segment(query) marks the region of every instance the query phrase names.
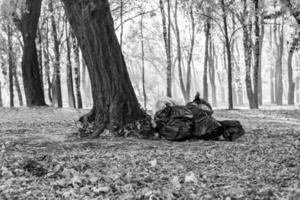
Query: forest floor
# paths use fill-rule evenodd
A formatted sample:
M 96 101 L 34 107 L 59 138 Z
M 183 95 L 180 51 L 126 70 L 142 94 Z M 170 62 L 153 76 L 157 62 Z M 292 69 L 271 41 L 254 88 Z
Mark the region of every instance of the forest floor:
M 216 111 L 214 115 L 217 119 L 237 119 L 241 121 L 246 131 L 245 135 L 234 142 L 200 141 L 172 142 L 161 140 L 144 140 L 130 137 L 124 138 L 106 135 L 94 140 L 76 138 L 76 119 L 88 110 L 41 108 L 0 108 L 0 199 L 170 199 L 283 199 L 300 200 L 300 111 L 288 109 L 264 110 L 236 110 L 232 111 L 220 110 Z

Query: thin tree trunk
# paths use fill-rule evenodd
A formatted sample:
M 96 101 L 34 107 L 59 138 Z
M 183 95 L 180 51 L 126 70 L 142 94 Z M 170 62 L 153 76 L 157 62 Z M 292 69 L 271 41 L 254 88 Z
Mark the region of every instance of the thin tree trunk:
M 0 79 L 0 107 L 3 107 L 3 103 L 2 94 L 2 83 Z
M 246 71 L 246 76 L 245 80 L 246 84 L 246 88 L 249 104 L 250 109 L 254 109 L 255 108 L 253 94 L 251 76 L 251 71 L 252 51 L 252 47 L 251 43 L 252 43 L 251 39 L 252 25 L 251 21 L 249 19 L 249 14 L 247 10 L 247 0 L 243 0 L 243 15 L 244 15 L 242 19 L 243 35 L 243 40 L 244 52 Z
M 230 43 L 229 39 L 227 23 L 227 14 L 225 8 L 224 0 L 221 0 L 221 4 L 223 15 L 223 22 L 225 34 L 225 40 L 227 55 L 228 73 L 228 107 L 230 110 L 233 109 L 232 91 L 232 71 L 231 54 Z
M 14 88 L 13 79 L 14 59 L 13 47 L 12 40 L 12 30 L 10 25 L 8 23 L 7 25 L 7 31 L 8 51 L 8 55 L 9 79 L 9 85 L 10 103 L 10 107 L 14 107 L 14 93 L 13 86 Z
M 259 63 L 258 80 L 258 97 L 259 105 L 263 105 L 263 101 L 262 86 L 262 60 L 263 50 L 262 52 L 264 38 L 265 32 L 265 28 L 263 16 L 261 16 L 260 24 L 261 28 L 261 31 L 259 37 L 259 47 L 260 51 L 259 58 Z
M 67 55 L 67 65 L 66 69 L 67 69 L 66 75 L 68 95 L 68 101 L 69 107 L 74 108 L 75 108 L 75 97 L 73 87 L 73 74 L 72 69 L 71 52 L 70 35 L 70 30 L 68 30 L 67 21 L 65 26 L 66 32 L 66 37 Z
M 210 40 L 209 51 L 209 70 L 210 80 L 212 92 L 212 106 L 215 107 L 217 106 L 216 90 L 215 75 L 215 61 L 217 62 L 216 56 L 215 47 L 212 40 Z
M 120 47 L 122 51 L 123 41 L 123 34 L 124 32 L 123 27 L 124 29 L 123 20 L 123 0 L 120 0 L 120 30 L 121 28 L 120 33 Z
M 49 33 L 48 23 L 48 19 L 46 19 L 46 37 L 44 39 L 45 43 L 46 43 L 43 49 L 44 53 L 44 60 L 45 76 L 48 87 L 46 88 L 48 89 L 47 92 L 50 103 L 52 104 L 52 96 L 51 92 L 52 86 L 50 75 L 50 67 L 49 46 L 49 37 L 48 33 Z
M 172 97 L 172 74 L 171 48 L 171 35 L 170 30 L 171 25 L 170 6 L 170 0 L 167 0 L 168 18 L 168 25 L 167 27 L 166 17 L 163 0 L 159 0 L 160 8 L 162 19 L 163 32 L 163 36 L 165 47 L 166 54 L 167 60 L 167 83 L 167 95 L 168 97 Z
M 208 68 L 209 54 L 209 50 L 210 34 L 211 36 L 210 29 L 211 25 L 210 23 L 211 19 L 208 17 L 207 16 L 205 27 L 205 53 L 204 62 L 203 79 L 203 97 L 207 102 L 208 100 L 208 81 L 207 74 Z M 209 11 L 208 12 L 209 14 Z
M 80 66 L 80 60 L 79 49 L 75 35 L 74 35 L 72 31 L 71 33 L 73 45 L 73 51 L 75 64 L 74 68 L 75 80 L 76 96 L 77 100 L 77 108 L 82 108 L 82 97 L 80 88 L 81 84 Z M 83 81 L 85 82 L 85 78 Z M 85 66 L 82 67 L 85 68 Z M 84 76 L 86 75 L 84 74 L 83 74 Z
M 20 86 L 18 77 L 17 72 L 17 66 L 15 62 L 15 60 L 14 58 L 13 65 L 13 69 L 12 74 L 13 72 L 13 77 L 15 85 L 16 90 L 18 95 L 19 105 L 22 106 L 23 106 L 23 99 Z
M 130 80 L 126 66 L 114 28 L 113 21 L 110 11 L 108 0 L 103 0 L 99 1 L 61 0 L 64 4 L 66 12 L 68 18 L 83 54 L 84 59 L 87 65 L 91 80 L 92 92 L 94 103 L 93 109 L 90 114 L 84 116 L 79 120 L 89 119 L 87 120 L 94 123 L 94 132 L 93 136 L 98 136 L 106 127 L 113 131 L 117 131 L 121 129 L 127 124 L 140 119 L 143 115 Z
M 175 25 L 175 34 L 177 45 L 177 60 L 178 70 L 179 76 L 180 86 L 185 102 L 188 102 L 189 100 L 187 97 L 186 93 L 186 89 L 183 78 L 182 60 L 181 42 L 180 37 L 180 32 L 178 24 L 178 15 L 177 17 L 178 11 L 178 0 L 176 0 L 175 3 L 174 21 Z
M 282 72 L 282 66 L 283 48 L 284 42 L 283 38 L 284 30 L 284 18 L 282 17 L 281 29 L 277 29 L 276 20 L 275 22 L 274 29 L 274 33 L 275 41 L 277 49 L 276 61 L 275 74 L 275 103 L 278 105 L 282 105 L 283 95 L 283 91 Z M 279 38 L 278 40 L 277 36 L 277 30 L 280 31 Z
M 62 95 L 61 90 L 60 71 L 60 53 L 58 36 L 56 23 L 55 20 L 55 14 L 53 6 L 53 0 L 50 0 L 49 3 L 49 10 L 51 14 L 51 19 L 52 33 L 54 45 L 54 55 L 55 53 L 54 69 L 52 81 L 52 105 L 61 108 L 62 106 Z
M 141 52 L 142 56 L 141 54 L 142 62 L 142 81 L 143 95 L 144 105 L 144 109 L 147 110 L 147 98 L 145 86 L 145 67 L 144 50 L 144 41 L 143 24 L 143 15 L 141 15 L 140 27 L 141 35 Z
M 295 82 L 293 80 L 293 70 L 292 61 L 295 49 L 299 41 L 300 37 L 300 32 L 299 30 L 298 37 L 294 36 L 293 41 L 289 50 L 288 57 L 288 81 L 289 85 L 288 92 L 288 105 L 294 105 L 294 100 L 295 94 L 294 96 L 295 88 Z
M 191 91 L 191 79 L 192 75 L 191 68 L 191 64 L 193 59 L 193 55 L 195 39 L 195 24 L 193 8 L 194 6 L 193 0 L 190 0 L 189 4 L 189 15 L 191 22 L 191 33 L 190 46 L 188 54 L 187 67 L 187 75 L 186 82 L 187 80 L 186 87 L 186 95 L 187 101 L 190 101 Z
M 254 53 L 254 57 L 253 76 L 253 94 L 254 108 L 257 109 L 259 108 L 259 96 L 258 98 L 259 90 L 259 85 L 258 81 L 259 77 L 259 65 L 260 59 L 259 61 L 260 53 L 260 30 L 259 21 L 258 4 L 259 4 L 258 0 L 253 0 L 255 13 L 255 19 L 254 24 L 255 28 L 254 30 L 255 36 Z
M 26 0 L 25 4 L 27 9 L 21 13 L 21 19 L 14 18 L 15 23 L 17 27 L 22 33 L 24 48 L 23 47 L 22 67 L 22 72 L 27 106 L 45 106 L 44 93 L 42 87 L 38 60 L 37 55 L 37 50 L 35 41 L 41 7 L 41 0 Z
M 38 37 L 37 52 L 38 57 L 39 69 L 41 80 L 41 87 L 44 93 L 43 73 L 43 53 L 42 40 L 41 29 L 38 29 L 37 34 Z

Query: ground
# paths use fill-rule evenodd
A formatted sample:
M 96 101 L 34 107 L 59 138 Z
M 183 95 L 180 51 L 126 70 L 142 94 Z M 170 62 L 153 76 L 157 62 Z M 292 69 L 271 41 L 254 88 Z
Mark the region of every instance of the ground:
M 279 109 L 275 110 L 266 109 L 261 111 L 237 110 L 231 111 L 219 110 L 214 114 L 217 119 L 239 119 L 245 127 L 246 135 L 234 142 L 198 141 L 172 142 L 161 140 L 148 140 L 129 137 L 113 137 L 108 134 L 98 139 L 81 139 L 76 137 L 77 127 L 76 121 L 80 115 L 84 114 L 88 110 L 59 109 L 49 108 L 0 108 L 0 199 L 170 199 L 291 199 L 296 200 L 300 199 L 300 111 Z

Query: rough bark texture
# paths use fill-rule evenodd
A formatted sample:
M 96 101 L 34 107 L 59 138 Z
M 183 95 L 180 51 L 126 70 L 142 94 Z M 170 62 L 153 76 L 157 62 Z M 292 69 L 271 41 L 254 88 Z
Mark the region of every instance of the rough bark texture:
M 23 99 L 21 90 L 18 76 L 17 71 L 17 66 L 14 60 L 13 62 L 13 76 L 14 82 L 18 97 L 20 107 L 21 106 L 23 106 Z
M 72 32 L 71 37 L 72 35 L 73 49 L 74 61 L 75 67 L 74 65 L 75 82 L 76 94 L 77 104 L 77 108 L 82 108 L 82 97 L 80 87 L 81 85 L 80 62 L 79 47 L 78 47 L 76 38 L 74 34 Z M 84 65 L 83 67 L 85 67 Z
M 35 41 L 40 13 L 41 7 L 41 0 L 26 0 L 25 4 L 26 6 L 26 11 L 22 12 L 21 19 L 14 19 L 18 28 L 22 34 L 24 47 L 23 51 L 22 64 L 22 72 L 27 106 L 44 106 L 45 104 L 44 97 L 44 93 L 42 87 L 42 83 L 40 75 L 38 60 L 37 55 L 37 50 Z
M 0 107 L 3 107 L 2 92 L 2 83 L 0 79 Z
M 100 134 L 106 128 L 116 131 L 123 127 L 127 124 L 141 118 L 143 114 L 140 108 L 130 80 L 122 52 L 116 36 L 108 2 L 107 0 L 61 0 L 64 4 L 67 16 L 78 41 L 80 47 L 90 75 L 92 88 L 92 93 L 94 104 L 90 114 L 86 116 L 89 121 L 95 121 L 95 136 Z
M 49 10 L 51 14 L 51 19 L 52 33 L 54 45 L 54 52 L 55 56 L 54 61 L 54 70 L 52 80 L 52 106 L 62 107 L 62 95 L 61 91 L 60 68 L 60 47 L 59 49 L 60 42 L 58 38 L 57 26 L 56 25 L 55 18 L 55 14 L 53 6 L 53 0 L 50 0 L 49 3 Z

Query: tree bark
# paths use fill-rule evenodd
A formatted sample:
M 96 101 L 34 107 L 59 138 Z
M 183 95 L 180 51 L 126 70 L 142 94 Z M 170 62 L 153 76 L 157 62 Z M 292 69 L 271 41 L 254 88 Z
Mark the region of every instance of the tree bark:
M 147 110 L 147 98 L 145 86 L 145 67 L 144 50 L 144 41 L 143 24 L 143 15 L 141 15 L 140 27 L 141 35 L 141 52 L 142 56 L 141 54 L 142 64 L 142 81 L 143 95 L 144 105 L 144 109 Z
M 53 6 L 53 0 L 50 0 L 48 6 L 49 6 L 49 10 L 51 14 L 51 19 L 52 33 L 54 45 L 54 55 L 55 53 L 54 70 L 52 80 L 52 106 L 56 106 L 60 108 L 62 107 L 62 95 L 61 90 L 60 71 L 60 50 L 59 48 L 60 42 L 58 38 L 57 28 L 55 20 L 55 14 Z
M 113 20 L 110 11 L 108 0 L 62 0 L 68 18 L 83 54 L 84 59 L 87 65 L 91 79 L 92 93 L 94 104 L 90 114 L 86 116 L 90 122 L 94 122 L 95 128 L 94 136 L 99 135 L 106 127 L 115 132 L 122 128 L 127 124 L 141 118 L 143 115 L 133 89 L 119 43 L 114 30 Z
M 258 99 L 259 105 L 263 105 L 263 101 L 262 84 L 262 58 L 263 52 L 262 50 L 264 37 L 265 33 L 265 29 L 264 20 L 263 16 L 261 16 L 260 25 L 261 26 L 259 38 L 259 47 L 260 51 L 259 58 L 259 63 L 258 80 Z
M 225 42 L 227 54 L 227 58 L 228 70 L 227 68 L 228 76 L 228 107 L 230 110 L 233 109 L 232 89 L 232 70 L 231 53 L 230 44 L 228 32 L 227 21 L 227 14 L 226 12 L 224 0 L 221 0 L 221 5 L 223 14 L 222 19 L 223 17 L 223 21 L 225 36 Z
M 68 28 L 67 23 L 67 21 L 65 25 L 66 33 L 66 38 L 67 56 L 67 65 L 66 70 L 67 68 L 66 75 L 68 95 L 68 101 L 69 107 L 74 108 L 75 108 L 75 97 L 73 87 L 73 72 L 72 68 L 71 53 L 70 35 L 70 31 Z
M 22 72 L 27 106 L 45 106 L 44 93 L 42 87 L 42 83 L 40 75 L 39 65 L 37 55 L 37 50 L 35 41 L 40 13 L 41 7 L 41 0 L 26 0 L 25 4 L 26 6 L 26 11 L 22 12 L 21 19 L 14 19 L 17 27 L 22 33 L 24 48 L 23 47 L 22 66 Z
M 276 19 L 275 21 L 274 30 L 274 42 L 275 40 L 277 54 L 276 55 L 275 77 L 275 103 L 278 105 L 282 105 L 283 101 L 283 93 L 282 66 L 283 49 L 284 43 L 283 37 L 284 31 L 284 18 L 282 17 L 281 29 L 277 29 Z M 277 35 L 277 32 L 280 32 L 279 37 L 278 39 Z
M 168 25 L 167 27 L 166 17 L 163 0 L 159 0 L 161 14 L 162 18 L 163 36 L 165 47 L 167 62 L 166 76 L 167 78 L 167 95 L 168 97 L 172 97 L 172 70 L 171 51 L 171 34 L 170 32 L 171 30 L 170 26 L 171 28 L 170 4 L 170 0 L 167 1 L 168 15 Z
M 217 63 L 215 48 L 212 40 L 210 40 L 209 51 L 209 74 L 211 86 L 212 92 L 212 106 L 215 107 L 217 106 L 216 88 L 215 77 L 215 60 Z
M 294 100 L 295 94 L 294 96 L 295 88 L 295 82 L 293 80 L 293 70 L 292 61 L 295 49 L 299 42 L 300 36 L 300 32 L 299 30 L 298 37 L 293 37 L 293 41 L 289 50 L 288 57 L 288 85 L 289 83 L 288 92 L 288 105 L 294 105 Z
M 243 31 L 243 42 L 244 52 L 246 71 L 246 79 L 245 77 L 246 88 L 248 99 L 250 109 L 254 109 L 255 107 L 252 86 L 251 75 L 251 71 L 252 51 L 252 47 L 251 43 L 252 43 L 251 39 L 252 25 L 249 14 L 247 8 L 247 0 L 243 0 L 243 16 L 241 20 Z
M 259 96 L 258 98 L 259 90 L 259 65 L 260 59 L 259 61 L 260 53 L 260 30 L 259 21 L 258 4 L 259 4 L 258 0 L 253 0 L 255 13 L 254 12 L 255 16 L 254 26 L 255 26 L 254 30 L 255 36 L 254 53 L 254 57 L 253 76 L 253 98 L 254 108 L 257 109 L 259 108 Z
M 82 102 L 82 97 L 80 88 L 81 84 L 80 64 L 80 60 L 79 49 L 75 35 L 74 36 L 73 32 L 71 33 L 73 45 L 73 50 L 75 65 L 74 69 L 75 79 L 76 96 L 77 100 L 77 108 L 81 108 L 83 107 Z M 84 65 L 83 67 L 85 67 Z M 85 81 L 84 79 L 83 81 Z M 84 75 L 85 77 L 85 74 Z
M 12 74 L 13 72 L 13 77 L 15 85 L 16 90 L 18 95 L 19 105 L 22 106 L 23 106 L 23 99 L 21 90 L 18 77 L 17 70 L 17 66 L 15 62 L 15 60 L 14 58 L 13 64 L 13 69 Z M 15 59 L 15 56 L 13 56 L 14 57 Z
M 210 21 L 211 20 L 208 16 L 205 23 L 205 53 L 204 62 L 203 79 L 203 97 L 207 102 L 208 100 L 208 80 L 207 76 L 208 68 L 209 54 L 209 50 L 210 34 L 211 36 L 210 29 L 211 26 Z
M 49 38 L 48 34 L 49 32 L 48 23 L 48 19 L 46 19 L 46 36 L 44 40 L 45 42 L 45 44 L 43 48 L 44 56 L 44 60 L 45 76 L 48 87 L 47 88 L 47 92 L 50 103 L 52 104 L 52 96 L 51 92 L 52 86 L 50 75 L 50 67 L 49 46 Z
M 9 89 L 10 103 L 10 107 L 14 107 L 14 93 L 13 86 L 14 88 L 13 79 L 14 59 L 13 47 L 12 38 L 12 30 L 10 25 L 8 23 L 7 25 L 7 32 L 8 50 L 8 58 L 9 76 Z

